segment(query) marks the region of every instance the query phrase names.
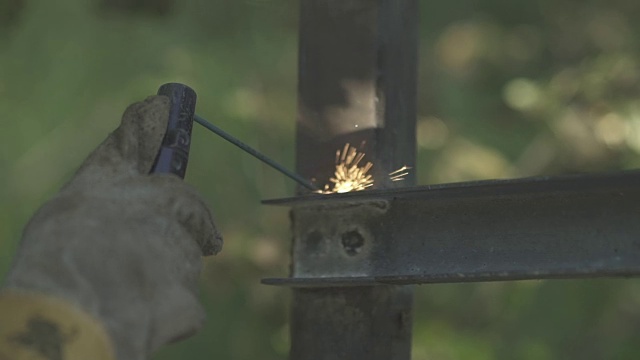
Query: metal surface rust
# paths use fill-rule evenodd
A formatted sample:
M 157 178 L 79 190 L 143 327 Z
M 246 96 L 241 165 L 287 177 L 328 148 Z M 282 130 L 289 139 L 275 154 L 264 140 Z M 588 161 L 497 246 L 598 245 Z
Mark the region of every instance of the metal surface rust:
M 526 279 L 637 276 L 640 270 L 640 171 L 622 173 L 490 181 L 397 189 L 376 190 L 345 194 L 301 197 L 268 203 L 293 205 L 295 210 L 294 253 L 298 260 L 289 279 L 267 279 L 264 283 L 296 286 L 348 286 L 386 284 L 409 284 Z
M 415 173 L 409 173 L 403 181 L 393 181 L 389 173 L 404 167 L 414 167 L 416 150 L 416 106 L 418 30 L 418 0 L 301 0 L 300 5 L 298 112 L 296 123 L 296 173 L 319 184 L 335 183 L 337 191 L 345 191 L 348 180 L 358 179 L 359 187 L 390 188 L 414 184 Z M 290 335 L 292 360 L 409 360 L 411 356 L 411 329 L 412 287 L 398 286 L 370 286 L 372 287 L 307 289 L 299 288 L 293 289 Z M 344 204 L 334 211 L 331 205 L 312 209 L 293 208 L 291 214 L 295 236 L 292 253 L 292 271 L 295 276 L 304 276 L 328 265 L 337 264 L 352 274 L 367 274 L 369 270 L 374 233 L 369 232 L 368 220 L 376 218 L 386 211 L 386 202 L 374 202 L 369 204 Z M 336 176 L 336 150 L 348 151 L 348 143 L 368 156 L 364 159 L 346 160 L 344 169 Z M 361 161 L 364 167 L 360 175 L 353 178 L 349 171 Z M 334 247 L 329 234 L 338 234 L 340 247 Z M 298 194 L 309 193 L 307 189 L 298 188 Z M 324 269 L 335 276 L 340 272 Z

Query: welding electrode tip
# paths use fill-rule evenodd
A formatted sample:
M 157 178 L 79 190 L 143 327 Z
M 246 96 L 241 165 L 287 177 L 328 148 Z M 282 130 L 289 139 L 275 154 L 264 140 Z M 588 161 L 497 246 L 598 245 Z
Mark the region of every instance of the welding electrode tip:
M 207 121 L 198 115 L 194 115 L 194 121 L 228 141 L 235 145 L 246 152 L 275 169 L 287 176 L 308 189 L 313 191 L 317 190 L 317 187 L 307 180 L 296 173 L 292 172 L 268 157 L 247 145 L 218 127 Z

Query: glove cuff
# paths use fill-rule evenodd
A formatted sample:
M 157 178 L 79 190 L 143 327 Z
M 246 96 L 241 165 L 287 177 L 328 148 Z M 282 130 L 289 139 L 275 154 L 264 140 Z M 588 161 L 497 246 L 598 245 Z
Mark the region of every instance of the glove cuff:
M 115 353 L 109 337 L 102 324 L 96 319 L 84 311 L 61 299 L 41 294 L 10 290 L 2 290 L 0 294 L 0 360 L 9 359 L 17 360 L 38 358 L 76 360 L 94 359 L 99 360 L 115 360 Z

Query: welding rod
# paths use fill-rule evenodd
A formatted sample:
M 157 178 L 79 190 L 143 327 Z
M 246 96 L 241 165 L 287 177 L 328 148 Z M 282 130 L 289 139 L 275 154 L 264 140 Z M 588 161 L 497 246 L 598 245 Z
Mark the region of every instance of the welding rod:
M 196 114 L 194 117 L 194 121 L 240 148 L 246 152 L 292 179 L 301 185 L 311 190 L 319 190 L 311 182 L 297 174 L 287 169 L 246 144 Z

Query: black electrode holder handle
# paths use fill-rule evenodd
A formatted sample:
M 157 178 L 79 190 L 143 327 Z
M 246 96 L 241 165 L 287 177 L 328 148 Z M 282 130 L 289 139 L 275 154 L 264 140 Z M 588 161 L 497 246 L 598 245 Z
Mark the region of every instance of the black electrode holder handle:
M 184 84 L 176 83 L 167 83 L 160 87 L 157 94 L 169 97 L 170 101 L 169 119 L 166 132 L 154 164 L 151 171 L 153 173 L 172 173 L 184 179 L 187 168 L 193 121 L 197 96 L 194 90 Z
M 159 150 L 154 164 L 150 173 L 172 173 L 184 179 L 188 161 L 193 121 L 197 97 L 195 91 L 186 85 L 178 83 L 168 83 L 161 86 L 156 94 L 166 96 L 170 99 L 170 106 L 168 123 L 166 132 Z M 220 235 L 216 234 L 217 240 L 209 239 L 200 245 L 203 256 L 215 255 L 219 250 L 219 244 L 216 242 L 221 241 Z

